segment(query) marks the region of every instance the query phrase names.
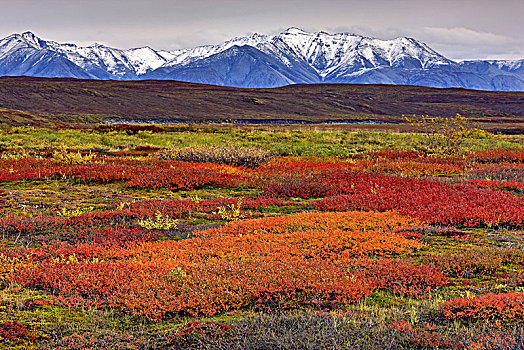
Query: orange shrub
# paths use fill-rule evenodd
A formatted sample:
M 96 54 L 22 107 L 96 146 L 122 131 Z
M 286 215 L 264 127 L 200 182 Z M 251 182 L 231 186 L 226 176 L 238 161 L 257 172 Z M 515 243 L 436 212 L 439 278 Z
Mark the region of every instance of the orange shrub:
M 115 307 L 121 310 L 153 319 L 166 318 L 173 314 L 210 315 L 232 310 L 249 308 L 265 310 L 306 306 L 318 308 L 331 308 L 350 303 L 370 294 L 377 287 L 416 296 L 430 290 L 427 285 L 437 288 L 440 282 L 431 277 L 434 272 L 404 262 L 403 269 L 417 276 L 429 272 L 428 281 L 421 277 L 415 283 L 412 276 L 406 293 L 396 287 L 409 279 L 398 273 L 398 265 L 372 264 L 366 275 L 352 268 L 362 257 L 367 265 L 367 256 L 386 256 L 408 252 L 421 246 L 420 242 L 395 232 L 420 223 L 395 213 L 308 213 L 231 223 L 219 229 L 209 230 L 199 238 L 176 241 L 147 242 L 142 240 L 135 240 L 125 244 L 100 243 L 44 246 L 40 249 L 14 250 L 8 252 L 24 263 L 9 275 L 11 281 L 30 287 L 41 288 L 57 296 L 56 303 L 72 307 Z M 390 275 L 391 282 L 377 282 L 376 276 L 384 273 Z
M 357 162 L 355 168 L 361 170 L 394 174 L 399 174 L 418 177 L 423 176 L 452 176 L 461 174 L 464 170 L 464 166 L 450 163 L 434 163 L 423 160 L 410 160 L 382 159 L 378 159 L 373 161 L 363 161 Z
M 360 257 L 368 255 L 388 256 L 408 252 L 423 245 L 417 241 L 389 232 L 368 231 L 364 232 L 335 230 L 328 231 L 313 231 L 284 233 L 280 234 L 264 233 L 225 238 L 216 237 L 208 240 L 196 239 L 180 242 L 166 242 L 145 244 L 138 247 L 140 253 L 153 254 L 168 259 L 176 257 L 178 261 L 189 260 L 204 263 L 224 261 L 246 261 L 261 258 L 270 261 L 276 261 L 305 260 L 315 258 L 336 262 L 348 261 L 354 257 Z
M 351 212 L 304 213 L 295 214 L 284 216 L 259 219 L 246 220 L 237 222 L 232 222 L 221 228 L 204 231 L 199 235 L 202 237 L 212 237 L 235 236 L 250 234 L 267 233 L 278 233 L 317 230 L 320 231 L 335 230 L 364 231 L 372 230 L 379 231 L 390 231 L 406 229 L 419 225 L 420 221 L 392 212 L 361 212 L 353 211 Z
M 136 271 L 129 280 L 118 285 L 110 298 L 110 304 L 132 314 L 143 315 L 151 319 L 161 319 L 177 313 L 188 313 L 192 315 L 204 315 L 208 316 L 232 310 L 243 309 L 250 307 L 262 310 L 309 306 L 328 308 L 348 304 L 370 294 L 372 290 L 369 284 L 361 278 L 354 278 L 344 269 L 325 262 L 278 262 L 251 261 L 226 264 L 222 263 L 192 265 L 181 268 L 172 266 L 171 272 L 163 275 L 157 274 L 152 275 L 146 271 L 146 275 L 142 275 L 141 271 Z

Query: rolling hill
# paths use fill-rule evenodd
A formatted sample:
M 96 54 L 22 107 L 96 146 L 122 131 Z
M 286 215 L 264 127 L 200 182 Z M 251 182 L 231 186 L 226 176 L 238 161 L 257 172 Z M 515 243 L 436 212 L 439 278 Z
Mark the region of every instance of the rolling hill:
M 3 125 L 43 125 L 47 123 L 83 124 L 114 120 L 133 122 L 191 122 L 236 120 L 240 121 L 261 120 L 277 122 L 284 120 L 295 122 L 358 121 L 370 120 L 392 123 L 402 122 L 402 115 L 423 114 L 449 116 L 459 113 L 473 120 L 500 123 L 524 123 L 524 93 L 512 92 L 488 92 L 460 89 L 444 89 L 410 86 L 339 84 L 301 84 L 269 89 L 235 88 L 164 80 L 126 81 L 84 80 L 64 78 L 3 77 L 0 80 L 0 117 Z

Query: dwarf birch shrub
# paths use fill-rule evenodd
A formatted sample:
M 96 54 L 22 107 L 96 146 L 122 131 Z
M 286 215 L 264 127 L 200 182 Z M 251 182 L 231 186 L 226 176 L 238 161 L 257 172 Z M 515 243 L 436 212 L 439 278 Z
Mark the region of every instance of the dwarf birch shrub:
M 189 162 L 214 163 L 249 167 L 254 168 L 265 162 L 266 162 L 272 158 L 271 152 L 266 150 L 234 146 L 222 146 L 224 147 L 202 145 L 204 146 L 194 146 L 182 148 L 176 148 L 163 152 L 159 158 Z
M 467 123 L 467 119 L 459 114 L 452 117 L 431 117 L 427 115 L 408 117 L 404 119 L 411 125 L 415 127 L 426 136 L 426 144 L 422 147 L 425 153 L 437 155 L 457 155 L 460 151 L 462 145 L 467 138 L 471 135 L 470 128 Z
M 71 165 L 86 164 L 91 162 L 96 155 L 89 152 L 89 154 L 83 154 L 78 151 L 74 152 L 68 151 L 64 145 L 61 145 L 59 149 L 54 152 L 52 156 L 52 159 L 59 163 L 64 164 L 73 164 Z

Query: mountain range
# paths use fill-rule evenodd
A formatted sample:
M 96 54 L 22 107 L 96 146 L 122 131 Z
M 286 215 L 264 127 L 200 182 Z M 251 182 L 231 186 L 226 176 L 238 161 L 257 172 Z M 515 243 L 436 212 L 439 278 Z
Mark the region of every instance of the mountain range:
M 352 83 L 375 84 L 416 85 L 434 87 L 459 87 L 471 89 L 501 91 L 524 91 L 524 60 L 480 60 L 456 61 L 448 59 L 425 44 L 414 39 L 405 37 L 388 40 L 383 40 L 346 33 L 331 34 L 324 32 L 310 33 L 297 28 L 290 28 L 276 35 L 255 34 L 245 37 L 237 37 L 221 44 L 169 51 L 156 50 L 146 47 L 123 50 L 97 44 L 85 47 L 44 40 L 29 32 L 14 34 L 0 40 L 0 76 L 68 77 L 84 79 L 125 80 L 144 80 L 148 79 L 173 80 L 237 87 L 275 87 L 300 83 Z

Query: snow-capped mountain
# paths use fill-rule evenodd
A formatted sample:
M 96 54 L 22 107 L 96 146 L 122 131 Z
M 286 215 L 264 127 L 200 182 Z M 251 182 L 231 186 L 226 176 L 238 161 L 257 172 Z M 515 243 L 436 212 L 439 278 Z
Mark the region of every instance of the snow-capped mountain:
M 0 40 L 0 75 L 27 75 L 31 76 L 129 80 L 134 79 L 171 79 L 212 84 L 245 87 L 273 87 L 296 83 L 376 83 L 420 85 L 438 87 L 459 87 L 489 90 L 524 90 L 524 61 L 472 61 L 456 62 L 446 58 L 423 43 L 411 38 L 402 38 L 383 40 L 346 33 L 331 34 L 324 32 L 310 33 L 297 28 L 291 28 L 274 36 L 255 34 L 245 37 L 237 37 L 221 44 L 171 51 L 158 51 L 148 47 L 123 50 L 96 44 L 85 47 L 42 40 L 30 32 L 12 35 Z
M 472 60 L 462 61 L 461 65 L 470 67 L 479 71 L 486 71 L 493 68 L 506 72 L 512 73 L 516 73 L 524 76 L 524 59 L 519 60 Z
M 193 67 L 195 62 L 202 60 L 213 61 L 212 56 L 225 52 L 233 47 L 239 47 L 248 46 L 253 47 L 287 67 L 282 69 L 295 72 L 296 74 L 289 73 L 286 75 L 299 75 L 297 82 L 312 82 L 335 81 L 339 78 L 347 77 L 359 72 L 380 67 L 415 68 L 425 69 L 454 63 L 425 45 L 409 38 L 400 38 L 392 40 L 382 40 L 369 38 L 346 33 L 332 35 L 325 32 L 311 33 L 295 28 L 291 28 L 275 36 L 270 36 L 255 34 L 249 37 L 235 38 L 220 45 L 206 46 L 172 52 L 175 57 L 170 61 L 165 63 L 160 71 L 152 75 L 157 78 L 161 78 L 161 72 L 169 72 L 172 78 L 176 78 L 186 66 Z
M 37 37 L 32 32 L 26 32 L 22 34 L 14 34 L 0 40 L 0 75 L 31 75 L 32 67 L 27 67 L 29 71 L 23 72 L 24 62 L 29 61 L 38 66 L 44 66 L 47 62 L 40 60 L 34 60 L 43 54 L 52 56 L 76 66 L 81 72 L 73 73 L 67 71 L 62 71 L 58 68 L 51 70 L 48 76 L 88 78 L 97 79 L 135 79 L 139 76 L 157 68 L 164 64 L 167 60 L 173 57 L 168 54 L 164 54 L 147 47 L 127 50 L 121 50 L 97 44 L 86 47 L 80 47 L 74 44 L 62 44 L 52 41 L 45 41 Z M 13 62 L 21 62 L 21 67 L 13 66 Z

